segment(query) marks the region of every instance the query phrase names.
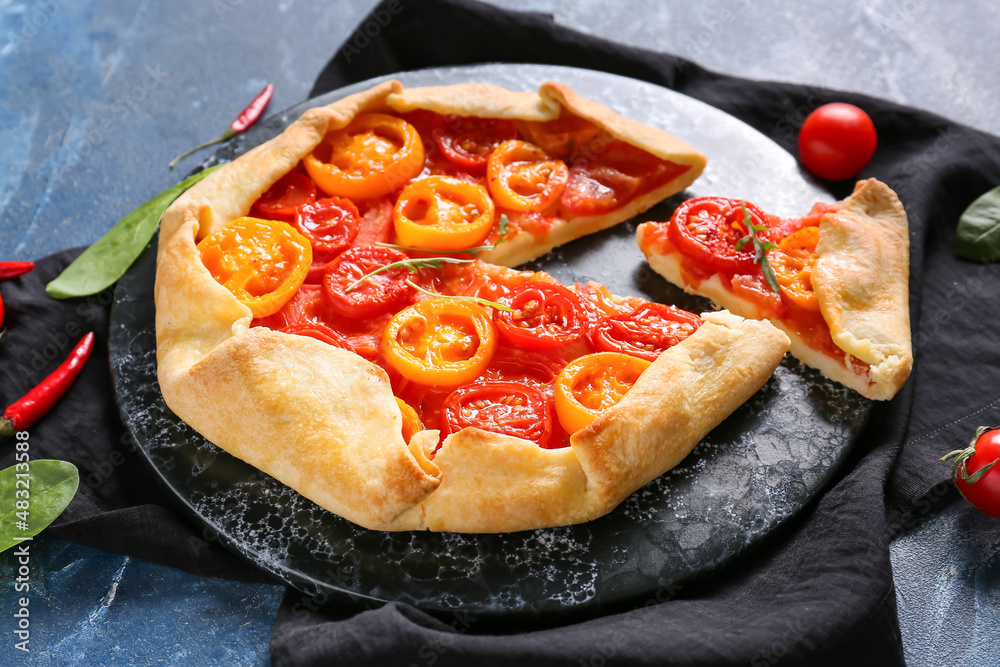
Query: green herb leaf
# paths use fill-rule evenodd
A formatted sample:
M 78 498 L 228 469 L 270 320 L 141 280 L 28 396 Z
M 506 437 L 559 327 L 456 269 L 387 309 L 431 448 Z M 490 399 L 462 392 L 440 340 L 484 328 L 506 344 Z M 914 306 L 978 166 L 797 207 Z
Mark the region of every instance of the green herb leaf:
M 136 208 L 119 221 L 102 237 L 88 248 L 57 277 L 46 286 L 46 292 L 54 298 L 61 299 L 85 296 L 97 293 L 116 282 L 136 260 L 150 241 L 164 212 L 182 193 L 223 165 L 217 165 L 200 172 L 172 187 Z
M 349 292 L 353 290 L 363 282 L 367 280 L 373 276 L 397 267 L 403 267 L 415 273 L 421 268 L 441 268 L 445 263 L 454 264 L 472 263 L 478 260 L 472 259 L 461 259 L 446 257 L 441 257 L 437 258 L 411 258 L 390 263 L 373 271 L 363 276 L 349 285 L 344 292 Z
M 748 228 L 749 233 L 737 242 L 736 248 L 738 252 L 749 239 L 753 241 L 755 252 L 754 262 L 760 265 L 766 281 L 774 293 L 780 294 L 780 287 L 777 281 L 776 275 L 766 255 L 767 250 L 778 248 L 774 243 L 760 239 L 757 235 L 758 232 L 768 231 L 767 226 L 752 224 L 750 215 L 745 206 L 745 202 L 741 201 L 741 206 L 744 216 L 744 226 Z
M 0 472 L 0 552 L 19 544 L 25 538 L 35 536 L 54 521 L 63 511 L 74 497 L 79 485 L 79 473 L 74 465 L 66 461 L 41 459 L 12 466 Z M 27 509 L 18 509 L 17 500 L 27 500 Z M 17 498 L 18 491 L 27 498 Z
M 436 298 L 442 298 L 471 301 L 500 310 L 510 312 L 517 312 L 517 309 L 505 305 L 500 303 L 484 299 L 479 297 L 467 295 L 447 295 L 434 292 L 421 287 L 409 280 L 405 282 L 418 291 Z
M 956 231 L 956 251 L 959 256 L 975 261 L 988 262 L 1000 262 L 1000 185 L 987 192 L 974 201 L 961 215 Z

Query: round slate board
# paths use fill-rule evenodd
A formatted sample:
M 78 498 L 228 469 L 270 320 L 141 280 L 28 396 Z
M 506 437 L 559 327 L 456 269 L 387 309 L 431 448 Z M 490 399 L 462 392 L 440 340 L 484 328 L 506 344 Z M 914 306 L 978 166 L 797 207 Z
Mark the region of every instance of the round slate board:
M 112 314 L 111 357 L 118 401 L 125 421 L 155 471 L 180 502 L 205 524 L 207 537 L 217 537 L 241 555 L 321 601 L 347 595 L 362 601 L 401 601 L 437 612 L 460 611 L 473 617 L 545 617 L 578 616 L 669 597 L 683 581 L 707 573 L 741 553 L 806 504 L 828 479 L 870 412 L 870 402 L 787 357 L 771 381 L 711 433 L 681 465 L 634 493 L 609 515 L 584 525 L 493 535 L 444 534 L 420 532 L 387 533 L 366 530 L 325 511 L 277 481 L 210 444 L 165 407 L 156 379 L 153 289 L 156 241 L 117 286 Z M 604 73 L 568 68 L 528 65 L 487 65 L 403 73 L 396 76 L 406 87 L 482 81 L 517 90 L 534 90 L 544 80 L 558 80 L 627 116 L 670 131 L 709 156 L 709 167 L 690 190 L 648 211 L 641 219 L 667 219 L 675 206 L 688 197 L 713 194 L 744 198 L 785 217 L 801 214 L 828 195 L 807 180 L 791 156 L 749 126 L 709 106 L 660 87 Z M 555 250 L 527 268 L 546 270 L 565 283 L 593 278 L 620 295 L 636 295 L 699 312 L 709 309 L 708 301 L 686 295 L 652 273 L 634 241 L 635 220 Z M 275 135 L 307 109 L 370 87 L 377 79 L 338 90 L 278 114 L 219 151 L 210 163 L 229 160 Z

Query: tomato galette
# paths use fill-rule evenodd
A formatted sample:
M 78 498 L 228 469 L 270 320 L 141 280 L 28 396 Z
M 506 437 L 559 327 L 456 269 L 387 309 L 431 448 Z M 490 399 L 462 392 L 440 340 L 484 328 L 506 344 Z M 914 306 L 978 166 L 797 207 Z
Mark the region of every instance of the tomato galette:
M 633 491 L 675 465 L 713 428 L 768 380 L 788 346 L 788 338 L 772 325 L 723 312 L 699 315 L 636 298 L 618 298 L 596 282 L 566 287 L 546 274 L 507 269 L 577 237 L 625 220 L 692 182 L 705 160 L 673 136 L 625 119 L 558 84 L 544 84 L 538 93 L 514 93 L 485 84 L 409 90 L 391 82 L 306 113 L 279 136 L 212 174 L 177 200 L 162 218 L 155 289 L 158 375 L 166 405 L 205 437 L 342 517 L 371 529 L 500 532 L 585 522 L 607 513 Z
M 817 204 L 803 218 L 783 219 L 767 214 L 748 201 L 705 196 L 682 203 L 667 223 L 649 222 L 639 226 L 636 237 L 651 266 L 660 275 L 689 292 L 705 296 L 723 308 L 744 317 L 769 320 L 791 337 L 791 353 L 820 372 L 872 399 L 890 400 L 907 379 L 912 366 L 908 295 L 909 243 L 907 215 L 895 193 L 882 182 L 872 179 L 858 183 L 852 195 L 836 204 Z

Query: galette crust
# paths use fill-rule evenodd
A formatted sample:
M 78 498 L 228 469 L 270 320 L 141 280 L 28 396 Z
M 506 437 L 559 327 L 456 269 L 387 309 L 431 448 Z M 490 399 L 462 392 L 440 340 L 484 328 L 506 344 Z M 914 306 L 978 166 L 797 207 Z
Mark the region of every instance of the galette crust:
M 834 343 L 848 354 L 871 365 L 868 373 L 860 375 L 833 358 L 808 346 L 796 332 L 779 320 L 771 321 L 790 337 L 790 353 L 830 378 L 874 400 L 890 400 L 905 383 L 912 367 L 909 309 L 909 241 L 907 216 L 895 193 L 875 178 L 858 182 L 852 195 L 841 202 L 840 209 L 821 218 L 816 264 L 812 274 L 812 284 L 820 303 L 821 312 L 830 329 Z M 766 319 L 768 315 L 762 308 L 737 296 L 723 285 L 717 274 L 704 281 L 695 289 L 686 285 L 678 256 L 662 254 L 643 243 L 645 225 L 639 225 L 637 238 L 652 268 L 670 282 L 692 293 L 707 297 L 720 307 L 748 318 Z
M 788 338 L 768 323 L 745 320 L 727 313 L 711 313 L 700 330 L 653 362 L 621 403 L 601 413 L 591 425 L 573 436 L 570 447 L 548 451 L 526 441 L 468 428 L 451 435 L 432 460 L 427 456 L 437 442 L 437 431 L 421 431 L 407 444 L 401 436 L 402 418 L 384 371 L 361 357 L 305 337 L 250 326 L 251 311 L 214 280 L 201 261 L 195 242 L 248 212 L 258 197 L 300 161 L 332 129 L 345 126 L 358 113 L 435 100 L 441 110 L 468 113 L 478 103 L 467 85 L 449 95 L 448 90 L 404 92 L 398 82 L 391 81 L 324 107 L 310 110 L 278 137 L 246 153 L 183 194 L 164 214 L 160 230 L 155 291 L 158 375 L 161 391 L 169 408 L 213 443 L 267 473 L 328 510 L 369 529 L 498 532 L 569 524 L 589 520 L 608 512 L 628 494 L 675 465 L 715 426 L 768 380 L 788 346 Z M 540 94 L 541 103 L 512 92 L 516 104 L 549 111 L 552 99 Z M 565 99 L 572 97 L 563 86 L 554 86 Z

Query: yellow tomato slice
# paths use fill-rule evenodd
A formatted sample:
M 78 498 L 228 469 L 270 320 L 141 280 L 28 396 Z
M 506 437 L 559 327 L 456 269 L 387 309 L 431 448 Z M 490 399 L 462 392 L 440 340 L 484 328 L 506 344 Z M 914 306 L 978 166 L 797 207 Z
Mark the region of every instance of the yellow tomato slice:
M 217 281 L 231 291 L 240 302 L 248 306 L 255 318 L 265 317 L 276 313 L 296 294 L 307 276 L 312 260 L 311 243 L 290 225 L 283 222 L 244 217 L 230 222 L 227 226 L 202 240 L 197 246 L 203 263 Z
M 561 160 L 552 158 L 541 148 L 525 141 L 509 140 L 499 145 L 490 155 L 487 168 L 487 181 L 490 192 L 497 205 L 518 212 L 544 212 L 557 202 L 565 189 L 569 176 L 568 166 Z
M 397 117 L 375 113 L 358 115 L 346 128 L 329 132 L 315 149 L 302 160 L 308 174 L 326 194 L 357 199 L 369 199 L 389 194 L 420 173 L 424 166 L 424 150 L 420 135 L 412 125 Z
M 811 277 L 816 257 L 816 247 L 818 240 L 819 228 L 815 226 L 807 226 L 785 237 L 779 242 L 777 251 L 772 251 L 768 257 L 774 270 L 783 295 L 801 308 L 812 311 L 819 311 L 819 303 L 812 286 Z
M 408 444 L 412 436 L 423 429 L 422 424 L 418 415 L 414 408 L 398 397 L 395 398 L 402 415 L 402 434 L 406 443 Z
M 399 196 L 393 213 L 395 229 L 401 243 L 408 246 L 446 251 L 459 250 L 475 246 L 488 236 L 493 226 L 494 204 L 486 189 L 481 185 L 447 176 L 431 176 L 408 184 Z
M 486 367 L 495 353 L 498 336 L 492 324 L 491 310 L 475 303 L 456 299 L 440 298 L 416 303 L 397 313 L 388 324 L 382 337 L 382 352 L 387 362 L 405 378 L 418 384 L 448 386 L 463 384 L 475 379 Z
M 563 428 L 571 434 L 587 426 L 601 411 L 620 402 L 641 374 L 652 362 L 621 353 L 601 352 L 583 356 L 568 364 L 555 379 L 555 405 L 558 419 Z

